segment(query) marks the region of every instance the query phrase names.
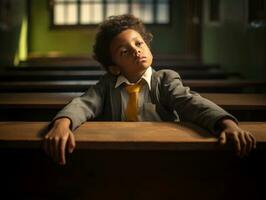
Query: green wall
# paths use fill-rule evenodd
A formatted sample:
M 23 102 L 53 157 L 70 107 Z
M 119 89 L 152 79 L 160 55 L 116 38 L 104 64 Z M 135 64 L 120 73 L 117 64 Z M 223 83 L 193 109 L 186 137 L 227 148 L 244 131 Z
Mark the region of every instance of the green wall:
M 20 35 L 21 31 L 22 20 L 26 13 L 27 8 L 26 4 L 26 0 L 10 0 L 8 8 L 9 7 L 7 11 L 2 11 L 1 15 L 5 20 L 6 21 L 1 21 L 4 19 L 1 19 L 0 36 L 0 67 L 10 66 L 14 65 L 14 61 L 16 56 L 18 52 Z M 4 8 L 0 8 L 3 9 L 6 7 L 5 5 L 1 4 Z
M 247 17 L 246 0 L 240 0 L 234 1 L 228 0 L 221 0 L 221 10 L 222 20 L 219 25 L 212 25 L 206 21 L 203 27 L 203 41 L 202 45 L 203 47 L 202 52 L 203 58 L 203 62 L 208 63 L 219 63 L 227 72 L 240 72 L 244 77 L 252 79 L 265 79 L 266 67 L 266 27 L 252 28 L 247 21 Z
M 29 29 L 30 33 L 29 50 L 31 54 L 38 55 L 46 55 L 52 52 L 56 52 L 60 53 L 64 55 L 68 55 L 91 54 L 95 35 L 97 27 L 92 27 L 76 29 L 50 29 L 50 20 L 49 9 L 48 5 L 47 0 L 37 0 L 39 1 L 31 0 L 30 28 Z M 182 54 L 183 49 L 183 24 L 181 16 L 182 16 L 183 8 L 182 0 L 173 1 L 173 10 L 172 14 L 174 23 L 162 27 L 154 26 L 149 26 L 148 29 L 153 33 L 154 37 L 152 45 L 153 52 L 159 54 Z

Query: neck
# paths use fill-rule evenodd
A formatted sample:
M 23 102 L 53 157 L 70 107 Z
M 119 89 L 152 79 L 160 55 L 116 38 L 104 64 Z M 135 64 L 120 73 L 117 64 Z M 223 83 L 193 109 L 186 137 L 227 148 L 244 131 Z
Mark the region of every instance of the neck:
M 144 71 L 138 74 L 136 74 L 132 76 L 126 76 L 124 75 L 130 83 L 137 83 L 141 78 L 145 72 L 147 70 L 144 70 Z

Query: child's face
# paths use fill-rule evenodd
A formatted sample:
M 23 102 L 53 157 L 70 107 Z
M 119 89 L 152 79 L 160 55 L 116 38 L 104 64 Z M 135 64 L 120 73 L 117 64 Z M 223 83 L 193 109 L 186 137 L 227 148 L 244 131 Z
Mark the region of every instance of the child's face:
M 153 57 L 149 48 L 145 42 L 140 34 L 136 31 L 132 29 L 127 29 L 116 36 L 111 43 L 110 48 L 111 53 L 111 57 L 113 61 L 122 73 L 129 81 L 134 82 L 138 80 L 152 63 Z

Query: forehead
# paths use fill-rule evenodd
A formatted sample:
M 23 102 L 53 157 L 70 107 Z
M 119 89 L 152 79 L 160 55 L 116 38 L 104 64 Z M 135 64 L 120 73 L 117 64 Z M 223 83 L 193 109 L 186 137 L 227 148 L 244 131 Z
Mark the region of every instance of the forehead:
M 128 43 L 137 39 L 143 39 L 141 35 L 136 31 L 132 29 L 129 29 L 125 30 L 120 33 L 113 39 L 111 43 L 111 47 L 114 46 L 118 46 Z

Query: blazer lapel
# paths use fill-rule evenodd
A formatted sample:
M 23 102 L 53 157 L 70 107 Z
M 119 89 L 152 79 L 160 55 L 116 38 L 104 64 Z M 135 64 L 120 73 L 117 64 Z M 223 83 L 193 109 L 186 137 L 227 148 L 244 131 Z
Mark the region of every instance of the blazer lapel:
M 114 88 L 115 84 L 116 78 L 113 82 L 113 84 L 110 84 L 110 94 L 111 106 L 111 110 L 112 120 L 115 121 L 121 121 L 121 109 L 122 111 L 121 104 L 121 100 L 120 87 Z
M 151 99 L 153 103 L 157 104 L 158 103 L 157 99 L 158 101 L 158 98 L 156 94 L 157 84 L 158 81 L 157 76 L 158 76 L 157 72 L 153 69 L 152 71 L 151 82 Z

